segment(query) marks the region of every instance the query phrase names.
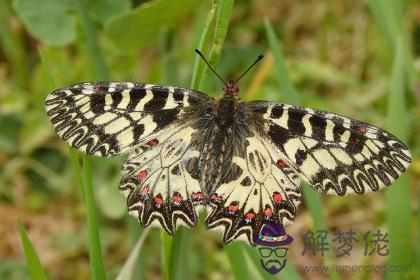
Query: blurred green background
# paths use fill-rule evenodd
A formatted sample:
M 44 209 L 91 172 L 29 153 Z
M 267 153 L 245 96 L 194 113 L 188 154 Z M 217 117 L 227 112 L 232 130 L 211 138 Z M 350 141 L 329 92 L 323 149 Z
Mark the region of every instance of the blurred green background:
M 416 1 L 379 0 L 353 1 L 287 1 L 265 0 L 233 1 L 164 0 L 158 1 L 124 0 L 42 0 L 0 1 L 0 279 L 45 279 L 43 269 L 50 279 L 115 279 L 272 279 L 270 275 L 260 270 L 256 250 L 240 242 L 224 247 L 218 233 L 206 232 L 202 223 L 195 229 L 180 229 L 173 240 L 155 228 L 145 232 L 134 218 L 128 216 L 123 198 L 117 190 L 124 156 L 110 159 L 91 158 L 72 162 L 67 147 L 54 133 L 45 113 L 44 99 L 52 89 L 83 81 L 102 80 L 141 81 L 199 89 L 213 96 L 219 95 L 222 86 L 197 59 L 194 48 L 200 48 L 225 79 L 237 76 L 261 53 L 266 58 L 241 81 L 241 96 L 247 100 L 260 99 L 293 103 L 329 111 L 358 119 L 389 130 L 401 138 L 411 147 L 413 163 L 406 175 L 386 190 L 362 196 L 335 197 L 320 195 L 305 188 L 305 203 L 300 207 L 295 223 L 285 229 L 295 240 L 289 248 L 287 269 L 275 277 L 281 279 L 420 279 L 420 217 L 419 202 L 420 150 L 420 109 L 418 105 L 420 86 L 420 3 Z M 357 231 L 359 240 L 368 230 L 388 233 L 390 254 L 386 258 L 378 255 L 364 256 L 364 243 L 355 243 L 350 256 L 337 257 L 332 233 L 337 230 L 346 231 L 350 229 Z M 372 265 L 405 265 L 410 267 L 410 272 L 386 273 L 380 271 L 338 272 L 307 272 L 304 266 L 317 265 Z M 331 250 L 326 257 L 303 255 L 303 236 L 308 230 L 326 229 L 330 235 Z M 96 211 L 92 211 L 85 193 L 77 186 L 89 188 L 89 181 L 93 182 Z M 101 251 L 93 245 L 99 230 Z M 84 164 L 86 173 L 73 173 Z M 138 237 L 143 237 L 143 246 L 138 248 Z M 18 227 L 19 219 L 26 229 L 28 240 L 22 227 Z M 40 262 L 31 252 L 31 242 Z

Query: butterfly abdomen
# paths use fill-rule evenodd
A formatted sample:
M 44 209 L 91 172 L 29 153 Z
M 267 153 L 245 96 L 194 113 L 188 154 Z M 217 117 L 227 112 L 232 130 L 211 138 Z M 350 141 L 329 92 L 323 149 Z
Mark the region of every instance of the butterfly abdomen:
M 236 155 L 243 154 L 245 146 L 245 137 L 251 135 L 251 128 L 248 124 L 247 115 L 242 108 L 241 104 L 231 99 L 222 99 L 216 106 L 215 114 L 212 124 L 208 129 L 208 137 L 203 151 L 201 163 L 202 177 L 202 185 L 207 194 L 212 195 L 215 189 L 222 184 L 232 181 L 238 176 L 238 170 L 232 167 L 232 158 Z

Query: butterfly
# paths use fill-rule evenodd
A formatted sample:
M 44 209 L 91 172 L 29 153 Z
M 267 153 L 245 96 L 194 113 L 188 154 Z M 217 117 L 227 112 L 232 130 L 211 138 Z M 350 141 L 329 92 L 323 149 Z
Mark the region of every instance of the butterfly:
M 332 113 L 279 103 L 264 101 L 245 102 L 240 100 L 236 82 L 260 60 L 261 56 L 237 79 L 225 83 L 208 63 L 200 52 L 196 50 L 199 54 L 225 85 L 222 95 L 215 99 L 201 92 L 184 88 L 143 83 L 123 82 L 92 82 L 76 84 L 53 91 L 46 98 L 46 111 L 58 135 L 74 148 L 88 154 L 103 157 L 129 154 L 122 168 L 122 177 L 119 188 L 127 200 L 128 212 L 138 218 L 143 227 L 158 226 L 171 235 L 181 224 L 190 227 L 197 225 L 199 209 L 207 208 L 208 214 L 205 222 L 208 229 L 222 230 L 224 243 L 228 243 L 236 239 L 243 239 L 254 245 L 253 236 L 259 233 L 264 224 L 273 223 L 289 224 L 294 221 L 298 206 L 302 200 L 300 185 L 302 180 L 308 183 L 318 191 L 341 196 L 351 193 L 362 194 L 388 186 L 406 170 L 411 160 L 410 152 L 406 145 L 390 133 L 374 126 Z

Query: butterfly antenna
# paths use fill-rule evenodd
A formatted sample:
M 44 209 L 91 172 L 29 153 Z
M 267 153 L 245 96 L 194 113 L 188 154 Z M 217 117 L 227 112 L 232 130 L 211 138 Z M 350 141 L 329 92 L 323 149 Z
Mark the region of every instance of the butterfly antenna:
M 195 49 L 195 52 L 200 56 L 210 69 L 222 82 L 226 87 L 227 85 L 227 84 L 223 79 L 212 67 L 205 58 L 201 52 L 197 49 Z
M 247 70 L 234 81 L 233 85 L 234 85 L 245 75 L 251 70 L 252 67 L 256 65 L 259 61 L 263 59 L 264 56 L 263 55 L 259 55 L 255 61 L 249 66 Z

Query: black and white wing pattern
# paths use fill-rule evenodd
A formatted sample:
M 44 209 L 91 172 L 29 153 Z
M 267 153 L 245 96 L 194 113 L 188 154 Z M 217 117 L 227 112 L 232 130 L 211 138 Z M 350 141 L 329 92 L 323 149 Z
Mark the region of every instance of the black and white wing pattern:
M 135 149 L 123 166 L 123 178 L 120 184 L 120 191 L 126 196 L 129 213 L 137 217 L 145 227 L 152 225 L 161 227 L 169 234 L 173 234 L 178 225 L 193 226 L 197 223 L 197 210 L 202 206 L 203 198 L 199 181 L 197 175 L 197 161 L 200 153 L 196 148 L 195 134 L 197 130 L 192 127 L 190 123 L 186 123 L 175 128 L 156 135 L 140 145 Z
M 228 243 L 236 239 L 243 239 L 254 245 L 254 235 L 259 233 L 262 226 L 268 223 L 278 223 L 285 225 L 292 223 L 296 214 L 298 206 L 302 200 L 300 188 L 300 179 L 298 173 L 290 168 L 284 168 L 284 162 L 274 147 L 260 137 L 256 131 L 251 131 L 251 135 L 245 137 L 244 142 L 231 157 L 231 173 L 236 174 L 216 187 L 210 198 L 211 211 L 206 220 L 207 228 L 223 231 L 223 242 Z
M 195 137 L 196 128 L 192 127 L 195 121 L 194 110 L 205 111 L 214 101 L 202 93 L 187 89 L 140 83 L 108 82 L 95 82 L 78 84 L 52 92 L 46 99 L 47 112 L 58 135 L 76 149 L 89 154 L 100 156 L 109 156 L 131 152 L 122 169 L 123 177 L 120 183 L 120 190 L 126 197 L 130 214 L 135 215 L 144 226 L 160 226 L 172 235 L 178 224 L 193 226 L 197 221 L 196 210 L 202 206 L 203 197 L 197 176 L 197 167 L 198 152 Z
M 301 179 L 309 183 L 316 189 L 330 194 L 343 195 L 350 193 L 363 194 L 370 191 L 375 191 L 392 183 L 406 170 L 411 160 L 410 152 L 404 144 L 390 133 L 373 126 L 348 118 L 331 113 L 293 106 L 262 101 L 241 103 L 243 113 L 238 122 L 246 123 L 246 129 L 241 129 L 241 133 L 232 131 L 228 134 L 237 143 L 231 143 L 226 150 L 233 150 L 232 155 L 226 153 L 224 157 L 230 167 L 219 175 L 224 179 L 217 183 L 209 197 L 210 212 L 205 222 L 208 228 L 222 231 L 224 243 L 228 243 L 238 238 L 247 240 L 252 244 L 256 243 L 254 238 L 264 224 L 275 223 L 286 225 L 293 222 L 302 197 L 300 187 Z
M 73 147 L 88 154 L 100 156 L 110 156 L 129 152 L 135 146 L 151 135 L 167 128 L 179 121 L 185 108 L 206 102 L 210 99 L 205 95 L 196 91 L 179 88 L 140 83 L 122 82 L 93 82 L 77 84 L 57 90 L 49 94 L 46 99 L 46 111 L 58 135 Z
M 283 104 L 255 101 L 247 105 L 256 117 L 254 125 L 258 128 L 264 140 L 273 145 L 284 160 L 284 166 L 295 170 L 301 178 L 309 183 L 316 189 L 330 194 L 343 195 L 350 193 L 362 194 L 372 191 L 376 191 L 385 186 L 389 185 L 399 177 L 407 168 L 411 161 L 411 155 L 406 145 L 390 133 L 371 125 L 335 114 Z
M 179 225 L 194 226 L 197 222 L 199 209 L 207 207 L 206 225 L 209 229 L 222 230 L 224 243 L 228 243 L 237 239 L 244 239 L 253 244 L 262 226 L 269 223 L 290 224 L 295 218 L 298 206 L 302 199 L 300 184 L 302 179 L 318 190 L 331 194 L 344 195 L 350 193 L 363 194 L 391 184 L 406 170 L 411 160 L 410 152 L 402 142 L 388 132 L 367 124 L 331 113 L 264 101 L 240 102 L 233 84 L 228 83 L 221 98 L 213 99 L 202 93 L 187 89 L 141 83 L 104 82 L 78 84 L 54 91 L 47 96 L 46 103 L 47 113 L 58 135 L 73 147 L 88 154 L 106 157 L 119 154 L 130 153 L 122 169 L 123 176 L 119 188 L 126 197 L 130 214 L 135 215 L 144 226 L 159 226 L 171 235 Z

